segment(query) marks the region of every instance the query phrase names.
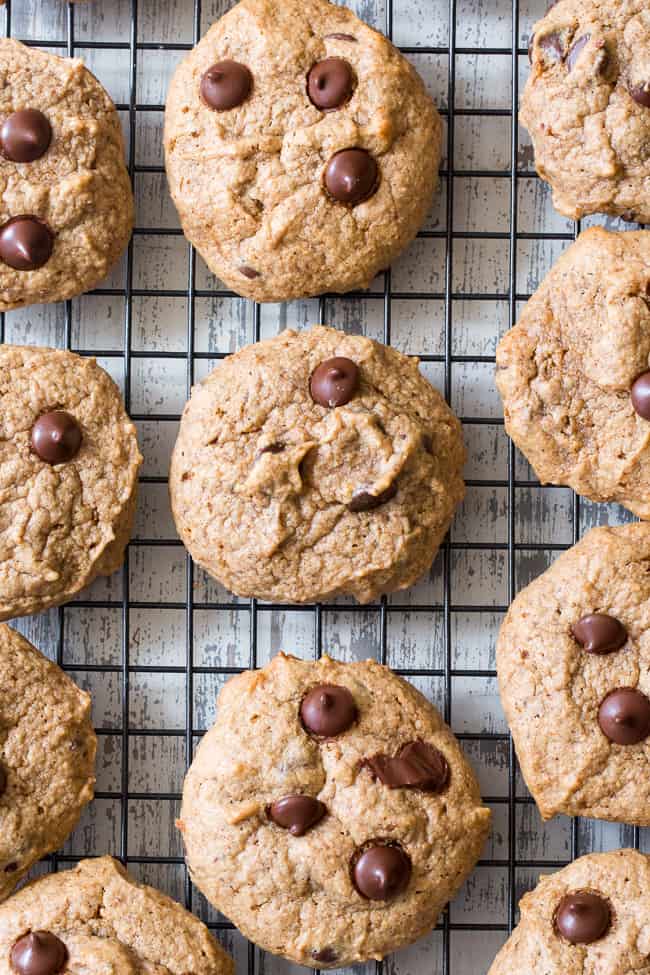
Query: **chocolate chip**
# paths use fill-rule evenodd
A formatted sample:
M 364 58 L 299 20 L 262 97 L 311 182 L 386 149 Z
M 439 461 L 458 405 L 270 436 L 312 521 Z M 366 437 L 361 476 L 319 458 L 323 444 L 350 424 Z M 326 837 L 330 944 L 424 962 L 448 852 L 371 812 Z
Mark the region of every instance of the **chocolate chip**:
M 306 730 L 318 737 L 330 738 L 340 734 L 348 729 L 355 721 L 357 717 L 357 708 L 353 697 L 348 689 L 339 685 L 323 684 L 315 687 L 305 695 L 301 704 L 300 711 L 302 722 Z
M 347 506 L 350 511 L 356 513 L 372 510 L 386 503 L 394 497 L 397 493 L 397 485 L 394 481 L 386 490 L 376 495 L 363 491 L 359 491 L 354 494 Z
M 602 731 L 609 740 L 620 745 L 633 745 L 645 740 L 650 734 L 650 701 L 646 695 L 634 688 L 624 687 L 616 690 L 607 695 L 601 703 L 598 714 L 598 721 Z
M 337 955 L 333 948 L 328 947 L 321 949 L 313 949 L 310 956 L 316 961 L 327 964 L 331 964 L 337 960 Z
M 627 631 L 621 622 L 616 618 L 604 613 L 592 613 L 584 616 L 572 626 L 572 633 L 576 640 L 586 652 L 597 654 L 608 654 L 621 648 L 627 640 Z
M 267 812 L 270 819 L 277 825 L 288 830 L 293 836 L 303 836 L 310 828 L 318 823 L 324 816 L 327 810 L 324 804 L 311 796 L 297 795 L 290 795 L 276 801 L 268 807 Z
M 573 944 L 588 944 L 598 940 L 603 936 L 609 927 L 611 918 L 609 905 L 603 898 L 596 894 L 585 891 L 579 891 L 564 895 L 556 910 L 554 921 L 557 932 L 568 941 Z
M 13 945 L 10 955 L 11 966 L 20 975 L 55 975 L 63 969 L 66 963 L 68 955 L 65 945 L 55 935 L 48 931 L 33 931 L 23 936 Z
M 637 378 L 632 386 L 630 395 L 633 408 L 639 416 L 646 420 L 650 420 L 650 371 L 646 371 Z
M 69 462 L 77 454 L 82 442 L 82 433 L 80 427 L 75 418 L 65 411 L 54 411 L 40 416 L 33 425 L 31 432 L 31 446 L 40 459 L 53 465 Z
M 11 862 L 4 867 L 4 872 L 10 874 L 16 872 L 18 869 L 18 862 Z
M 260 273 L 251 267 L 246 265 L 241 265 L 238 269 L 241 274 L 247 278 L 252 280 L 261 276 Z
M 17 270 L 33 270 L 45 265 L 51 256 L 53 245 L 53 236 L 50 230 L 43 221 L 34 216 L 28 215 L 22 215 L 10 219 L 0 229 L 0 259 L 9 266 Z
M 573 71 L 582 51 L 589 41 L 591 37 L 591 35 L 587 33 L 579 38 L 573 43 L 568 52 L 566 58 L 566 62 L 569 72 Z
M 248 97 L 253 87 L 253 79 L 250 71 L 246 66 L 233 60 L 224 60 L 213 65 L 203 74 L 200 84 L 200 94 L 206 104 L 211 108 L 218 111 L 225 111 L 241 105 Z
M 340 33 L 336 32 L 325 35 L 325 39 L 335 39 L 343 41 L 347 41 L 356 43 L 358 39 L 354 36 L 346 33 Z
M 433 440 L 431 436 L 427 434 L 422 434 L 422 446 L 425 451 L 433 456 Z
M 449 766 L 443 754 L 437 749 L 420 740 L 415 740 L 404 745 L 393 758 L 385 754 L 377 754 L 363 761 L 362 765 L 368 768 L 374 777 L 391 789 L 400 788 L 410 788 L 425 792 L 440 793 L 449 781 Z
M 4 156 L 9 160 L 20 163 L 32 162 L 43 156 L 50 145 L 52 134 L 51 126 L 46 116 L 40 111 L 33 109 L 24 109 L 15 112 L 8 116 L 0 130 L 0 148 Z
M 312 103 L 318 108 L 324 111 L 329 111 L 340 107 L 350 99 L 354 86 L 354 75 L 351 67 L 347 61 L 338 57 L 330 57 L 314 64 L 307 75 L 307 92 Z
M 650 82 L 645 82 L 638 85 L 633 86 L 628 89 L 631 97 L 636 103 L 643 107 L 650 108 Z
M 7 786 L 7 775 L 5 770 L 0 764 L 0 797 L 5 793 Z
M 553 32 L 542 36 L 538 42 L 538 46 L 550 60 L 558 62 L 562 60 L 564 56 L 564 50 L 562 40 L 560 34 Z
M 384 901 L 391 900 L 404 891 L 409 884 L 411 873 L 411 861 L 405 852 L 397 845 L 378 844 L 370 845 L 353 860 L 352 871 L 353 882 L 358 892 L 366 899 Z
M 325 186 L 331 197 L 337 201 L 351 206 L 355 206 L 375 193 L 378 185 L 378 166 L 372 156 L 364 149 L 352 148 L 339 151 L 332 156 L 326 167 L 324 177 Z
M 352 399 L 358 390 L 360 377 L 358 367 L 355 362 L 345 357 L 333 357 L 322 362 L 313 372 L 310 378 L 310 393 L 313 400 L 321 406 L 332 408 L 344 405 Z

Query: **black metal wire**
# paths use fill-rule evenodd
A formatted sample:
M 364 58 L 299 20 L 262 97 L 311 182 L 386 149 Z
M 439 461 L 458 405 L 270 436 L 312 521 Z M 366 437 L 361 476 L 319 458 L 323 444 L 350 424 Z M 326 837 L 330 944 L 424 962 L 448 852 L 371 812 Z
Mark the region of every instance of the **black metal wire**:
M 518 305 L 530 296 L 517 291 L 517 246 L 520 241 L 569 241 L 579 232 L 577 224 L 574 233 L 520 232 L 517 223 L 518 180 L 538 177 L 518 164 L 519 137 L 517 115 L 520 58 L 526 58 L 526 48 L 519 46 L 519 0 L 512 0 L 511 46 L 478 48 L 457 45 L 458 0 L 448 0 L 449 46 L 402 47 L 405 54 L 447 56 L 448 106 L 440 111 L 447 123 L 447 168 L 440 172 L 446 190 L 445 229 L 421 231 L 418 237 L 445 241 L 444 292 L 401 292 L 394 288 L 390 270 L 384 272 L 382 289 L 345 296 L 383 304 L 383 342 L 391 343 L 393 302 L 436 298 L 444 304 L 444 352 L 420 355 L 423 361 L 444 366 L 444 395 L 451 403 L 453 368 L 461 364 L 494 364 L 494 356 L 456 354 L 453 350 L 454 311 L 459 301 L 504 301 L 508 304 L 510 326 L 515 322 Z M 186 555 L 185 580 L 186 592 L 184 601 L 152 602 L 132 599 L 129 586 L 129 552 L 141 547 L 180 547 L 178 538 L 131 540 L 121 578 L 121 599 L 77 599 L 68 605 L 72 611 L 84 608 L 121 610 L 121 661 L 113 665 L 65 664 L 66 608 L 60 608 L 56 659 L 70 674 L 119 674 L 121 686 L 121 728 L 97 728 L 100 737 L 112 736 L 120 739 L 120 791 L 98 791 L 97 798 L 119 802 L 121 815 L 117 855 L 129 864 L 183 866 L 181 856 L 139 856 L 129 853 L 129 803 L 136 801 L 179 802 L 180 793 L 156 791 L 143 793 L 130 789 L 129 745 L 134 737 L 178 738 L 184 742 L 186 767 L 191 763 L 194 745 L 204 732 L 195 724 L 194 693 L 196 675 L 228 676 L 241 671 L 239 667 L 194 665 L 194 614 L 198 609 L 249 615 L 249 666 L 258 666 L 258 623 L 261 615 L 286 610 L 313 616 L 315 652 L 319 658 L 324 652 L 324 621 L 328 613 L 342 611 L 338 604 L 289 606 L 248 601 L 208 601 L 195 598 L 195 575 L 191 559 Z M 442 683 L 445 718 L 453 723 L 453 681 L 458 677 L 495 680 L 495 669 L 454 667 L 452 622 L 456 614 L 504 613 L 508 605 L 462 604 L 453 602 L 452 574 L 454 553 L 466 551 L 502 552 L 508 569 L 507 600 L 511 600 L 517 592 L 517 554 L 560 551 L 569 545 L 521 543 L 516 540 L 516 491 L 540 486 L 534 478 L 516 478 L 514 446 L 508 445 L 507 469 L 493 477 L 467 481 L 470 487 L 507 489 L 507 537 L 496 543 L 475 543 L 446 540 L 441 550 L 442 601 L 410 604 L 395 596 L 367 606 L 345 605 L 345 614 L 378 614 L 378 660 L 389 661 L 389 622 L 392 614 L 440 614 L 445 641 L 441 668 L 393 667 L 396 672 L 408 678 L 439 679 Z M 126 406 L 130 407 L 132 363 L 153 353 L 132 348 L 133 299 L 164 296 L 187 299 L 186 352 L 155 351 L 155 358 L 186 360 L 187 392 L 189 396 L 196 361 L 221 359 L 226 353 L 198 351 L 195 347 L 197 298 L 235 297 L 227 290 L 196 287 L 196 254 L 189 244 L 187 252 L 187 288 L 154 290 L 134 287 L 134 241 L 141 237 L 181 236 L 180 229 L 137 227 L 128 249 L 124 287 L 99 287 L 93 294 L 124 299 L 123 348 L 89 349 L 73 346 L 71 301 L 65 303 L 63 346 L 79 353 L 122 360 Z M 508 808 L 508 857 L 481 859 L 480 866 L 506 868 L 508 881 L 507 917 L 503 923 L 454 923 L 446 908 L 437 927 L 442 934 L 442 975 L 454 975 L 452 932 L 497 932 L 506 935 L 516 921 L 518 870 L 563 867 L 565 860 L 534 860 L 517 858 L 517 813 L 533 804 L 529 795 L 518 795 L 515 753 L 509 734 L 479 732 L 458 734 L 461 742 L 502 744 L 508 751 L 508 794 L 485 797 L 494 808 Z M 129 150 L 128 167 L 132 182 L 138 174 L 163 174 L 163 166 L 136 164 L 137 113 L 163 111 L 164 105 L 137 102 L 138 54 L 147 51 L 188 51 L 193 44 L 138 41 L 138 0 L 132 0 L 129 41 L 75 39 L 75 5 L 67 4 L 66 36 L 58 40 L 31 38 L 26 43 L 56 50 L 71 56 L 94 50 L 129 51 L 129 101 L 117 106 L 128 115 Z M 157 666 L 132 665 L 129 648 L 131 611 L 145 609 L 176 609 L 185 612 L 186 655 L 183 665 Z M 506 232 L 459 231 L 454 228 L 454 182 L 465 175 L 478 180 L 510 180 L 510 226 Z M 185 677 L 185 727 L 137 728 L 130 724 L 131 677 L 137 674 L 177 674 Z M 455 165 L 455 127 L 457 117 L 504 117 L 510 120 L 510 166 L 503 170 L 463 170 Z M 465 292 L 454 289 L 453 258 L 456 240 L 506 240 L 510 249 L 508 291 L 500 293 Z M 511 109 L 460 108 L 456 106 L 456 58 L 467 56 L 511 58 Z M 134 414 L 134 421 L 178 422 L 178 414 Z M 193 43 L 202 33 L 201 0 L 193 0 Z M 465 417 L 463 424 L 502 427 L 502 417 Z M 385 32 L 392 38 L 395 13 L 393 0 L 385 0 Z M 580 534 L 580 503 L 574 496 L 571 539 L 577 541 Z M 184 871 L 185 906 L 198 908 L 189 875 Z M 318 321 L 325 322 L 336 295 L 318 300 Z M 571 859 L 579 854 L 579 825 L 577 819 L 571 826 Z M 48 858 L 53 869 L 79 859 L 75 856 L 60 853 Z M 260 305 L 253 306 L 254 341 L 260 340 Z M 253 945 L 248 948 L 248 975 L 260 967 Z M 230 923 L 218 919 L 208 925 L 219 934 L 233 931 Z M 6 36 L 12 36 L 11 0 L 7 2 L 5 17 Z M 167 477 L 141 476 L 141 484 L 165 484 Z M 5 315 L 0 313 L 0 342 L 6 339 Z M 639 829 L 633 834 L 634 845 L 639 846 Z

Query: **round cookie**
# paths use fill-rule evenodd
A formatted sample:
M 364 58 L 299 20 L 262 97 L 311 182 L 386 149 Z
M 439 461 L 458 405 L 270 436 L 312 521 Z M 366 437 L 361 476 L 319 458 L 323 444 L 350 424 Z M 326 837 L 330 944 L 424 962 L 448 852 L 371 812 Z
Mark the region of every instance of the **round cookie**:
M 562 813 L 650 826 L 650 679 L 647 666 L 647 649 L 650 642 L 650 523 L 593 529 L 576 545 L 561 556 L 514 600 L 502 624 L 497 647 L 497 666 L 502 702 L 509 723 L 523 775 L 544 819 Z
M 185 781 L 180 822 L 192 879 L 213 904 L 228 915 L 247 937 L 267 950 L 313 968 L 341 967 L 386 955 L 428 933 L 446 902 L 453 897 L 479 856 L 489 828 L 490 812 L 481 803 L 477 782 L 454 736 L 435 709 L 415 688 L 372 660 L 345 665 L 326 657 L 313 663 L 280 653 L 263 670 L 246 672 L 228 681 L 219 696 L 216 724 L 204 736 Z
M 126 414 L 117 386 L 95 360 L 55 349 L 2 345 L 0 353 L 0 620 L 33 613 L 65 602 L 97 576 L 111 574 L 122 564 L 135 510 L 138 471 L 141 461 L 134 426 Z
M 564 484 L 595 501 L 616 501 L 644 519 L 650 516 L 650 232 L 610 233 L 598 227 L 585 231 L 560 258 L 525 307 L 517 325 L 503 337 L 497 349 L 496 383 L 503 400 L 506 430 L 529 461 L 542 483 Z
M 647 973 L 650 950 L 650 932 L 647 925 L 650 912 L 650 857 L 631 849 L 583 856 L 552 875 L 542 877 L 534 890 L 524 895 L 520 903 L 521 918 L 519 924 L 498 954 L 487 975 L 520 975 L 525 972 L 549 975 L 611 975 L 615 973 Z
M 0 624 L 0 900 L 6 898 L 34 862 L 60 846 L 74 828 L 84 807 L 93 797 L 96 740 L 90 717 L 90 697 L 73 683 L 60 668 L 43 656 L 22 636 L 4 624 Z
M 209 29 L 208 33 L 178 67 L 170 85 L 166 106 L 164 142 L 168 182 L 186 236 L 193 243 L 211 270 L 237 293 L 261 301 L 279 301 L 327 292 L 343 292 L 367 287 L 378 272 L 385 269 L 416 234 L 432 201 L 441 154 L 442 134 L 440 118 L 414 68 L 386 38 L 356 18 L 350 10 L 321 0 L 242 0 Z
M 311 602 L 349 592 L 362 602 L 410 585 L 430 566 L 465 489 L 460 475 L 464 459 L 460 424 L 441 397 L 420 374 L 416 360 L 366 338 L 319 326 L 299 333 L 289 330 L 270 340 L 251 345 L 224 361 L 194 392 L 184 412 L 170 470 L 170 494 L 177 529 L 194 560 L 238 595 L 293 602 Z
M 25 887 L 0 908 L 0 975 L 56 975 L 60 972 L 82 972 L 86 975 L 106 975 L 110 972 L 125 975 L 233 975 L 234 967 L 231 959 L 199 920 L 173 900 L 151 887 L 136 882 L 117 861 L 109 857 L 81 861 L 74 869 L 44 876 Z
M 650 18 L 646 0 L 561 0 L 550 7 L 545 17 L 536 24 L 529 48 L 532 70 L 521 101 L 520 120 L 529 131 L 534 147 L 537 172 L 552 186 L 554 207 L 564 215 L 576 219 L 599 211 L 642 223 L 650 222 L 650 188 L 647 177 L 650 158 Z
M 128 243 L 133 223 L 133 201 L 129 177 L 124 162 L 124 147 L 119 117 L 107 92 L 78 59 L 62 58 L 11 39 L 0 39 L 0 262 L 0 311 L 40 302 L 61 301 L 89 290 L 105 277 Z

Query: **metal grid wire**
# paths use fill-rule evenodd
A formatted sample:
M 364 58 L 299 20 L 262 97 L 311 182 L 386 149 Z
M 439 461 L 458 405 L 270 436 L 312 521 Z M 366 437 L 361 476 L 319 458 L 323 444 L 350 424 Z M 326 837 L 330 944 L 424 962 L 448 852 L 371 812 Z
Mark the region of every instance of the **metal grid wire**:
M 463 0 L 448 0 L 448 45 L 402 48 L 407 56 L 440 56 L 448 59 L 446 124 L 448 168 L 442 170 L 444 229 L 422 230 L 420 239 L 438 239 L 444 247 L 444 287 L 436 291 L 396 290 L 387 271 L 381 289 L 345 297 L 353 309 L 361 302 L 377 303 L 383 310 L 383 342 L 391 344 L 394 301 L 439 302 L 444 314 L 444 340 L 441 352 L 420 354 L 423 362 L 440 371 L 446 400 L 452 401 L 452 371 L 482 364 L 492 371 L 493 355 L 457 354 L 452 343 L 457 302 L 507 302 L 509 326 L 515 322 L 519 306 L 529 295 L 518 290 L 518 248 L 522 242 L 570 242 L 579 228 L 527 233 L 518 228 L 519 182 L 536 178 L 530 169 L 522 169 L 516 109 L 526 53 L 520 33 L 520 0 L 511 0 L 511 26 L 500 47 L 465 47 L 457 45 L 457 28 Z M 78 859 L 80 852 L 113 852 L 137 872 L 168 866 L 183 870 L 181 855 L 134 854 L 129 843 L 134 803 L 178 803 L 179 790 L 136 790 L 131 785 L 132 741 L 136 738 L 176 738 L 183 743 L 186 766 L 203 728 L 196 725 L 194 683 L 206 676 L 218 682 L 243 668 L 234 665 L 198 666 L 194 658 L 196 612 L 237 615 L 248 619 L 249 667 L 258 666 L 258 627 L 262 615 L 285 611 L 312 617 L 315 654 L 319 656 L 327 649 L 323 625 L 328 613 L 341 612 L 341 604 L 283 607 L 232 598 L 198 599 L 196 569 L 185 555 L 186 599 L 153 601 L 132 598 L 130 566 L 138 550 L 181 546 L 178 538 L 135 537 L 129 545 L 118 598 L 83 597 L 56 612 L 56 659 L 77 680 L 110 674 L 120 684 L 119 727 L 98 727 L 98 735 L 116 741 L 119 778 L 113 788 L 97 792 L 97 800 L 117 803 L 121 809 L 115 850 L 91 848 L 58 854 L 48 859 L 47 870 Z M 506 492 L 507 538 L 491 542 L 447 539 L 439 555 L 437 571 L 442 580 L 439 597 L 414 602 L 399 594 L 367 608 L 345 603 L 345 613 L 375 617 L 375 656 L 409 679 L 437 680 L 446 719 L 454 724 L 454 677 L 494 682 L 494 667 L 458 667 L 453 651 L 455 614 L 503 614 L 518 588 L 518 555 L 556 553 L 578 538 L 584 522 L 577 497 L 572 499 L 570 537 L 561 541 L 517 541 L 517 492 L 539 485 L 518 461 L 514 447 L 508 444 L 506 464 L 496 465 L 488 477 L 467 480 L 469 488 Z M 518 780 L 513 745 L 505 729 L 459 732 L 467 749 L 501 748 L 507 767 L 507 788 L 498 794 L 484 785 L 485 798 L 504 827 L 498 854 L 483 859 L 479 867 L 499 873 L 502 887 L 488 887 L 488 896 L 505 898 L 501 920 L 483 921 L 472 909 L 472 893 L 467 894 L 469 908 L 457 919 L 446 909 L 438 925 L 436 948 L 420 967 L 447 975 L 487 970 L 495 949 L 515 923 L 517 901 L 523 888 L 532 884 L 539 870 L 555 869 L 592 845 L 593 834 L 582 834 L 578 820 L 566 827 L 565 856 L 523 857 L 518 849 L 519 811 L 532 803 Z M 123 284 L 98 289 L 94 295 L 123 299 L 122 348 L 77 347 L 73 340 L 73 302 L 65 303 L 62 345 L 82 354 L 92 354 L 123 371 L 125 402 L 130 413 L 133 366 L 154 354 L 157 360 L 178 359 L 187 361 L 187 395 L 195 378 L 195 365 L 203 360 L 206 367 L 227 353 L 195 349 L 197 300 L 231 297 L 231 292 L 199 287 L 196 253 L 187 245 L 187 286 L 163 291 L 135 286 L 134 251 L 139 237 L 181 235 L 179 228 L 137 226 L 127 254 Z M 69 56 L 87 56 L 95 50 L 128 53 L 129 99 L 117 106 L 127 119 L 130 178 L 163 174 L 162 165 L 136 165 L 136 130 L 145 113 L 163 113 L 163 105 L 137 102 L 139 58 L 145 52 L 184 52 L 193 44 L 140 40 L 138 0 L 131 0 L 129 40 L 76 40 L 75 27 L 81 8 L 69 3 L 63 38 L 20 37 L 12 29 L 20 0 L 8 0 L 4 16 L 6 34 Z M 119 610 L 121 658 L 119 662 L 71 663 L 65 651 L 71 610 Z M 131 617 L 137 611 L 171 610 L 184 614 L 185 663 L 133 663 Z M 465 177 L 509 183 L 509 227 L 499 231 L 455 229 L 455 182 Z M 510 166 L 503 169 L 454 167 L 456 122 L 465 115 L 480 120 L 503 117 L 509 126 Z M 133 333 L 134 301 L 161 296 L 186 300 L 186 350 L 135 348 Z M 456 107 L 457 63 L 462 58 L 510 59 L 511 108 Z M 459 552 L 501 553 L 507 573 L 506 600 L 458 603 L 452 597 L 452 561 Z M 454 274 L 454 254 L 464 241 L 502 241 L 509 249 L 506 289 L 493 292 L 457 290 Z M 441 619 L 443 651 L 437 666 L 395 666 L 389 651 L 391 618 L 397 615 Z M 173 674 L 185 679 L 184 726 L 134 725 L 131 704 L 134 682 Z M 232 949 L 231 926 L 220 917 L 208 915 L 184 873 L 183 880 L 185 904 L 202 914 Z M 496 937 L 468 959 L 462 948 L 463 936 L 492 931 Z M 178 414 L 134 411 L 135 422 L 177 422 Z M 331 313 L 337 298 L 327 297 L 318 300 L 318 320 L 338 324 Z M 391 38 L 400 0 L 386 0 L 384 31 Z M 480 424 L 503 425 L 501 417 L 462 416 L 465 432 Z M 252 946 L 242 946 L 249 972 L 268 964 Z M 193 43 L 204 33 L 200 0 L 193 0 Z M 262 311 L 254 306 L 251 341 L 260 339 Z M 150 474 L 141 477 L 142 485 L 165 485 L 166 477 Z M 639 830 L 620 833 L 626 843 L 640 846 Z M 544 0 L 527 10 L 527 15 L 542 15 Z M 0 337 L 5 340 L 7 316 L 2 315 Z M 401 964 L 391 960 L 385 964 L 398 973 Z M 420 0 L 425 14 L 432 0 Z M 56 5 L 60 0 L 42 0 L 42 5 Z M 110 4 L 113 0 L 90 0 L 95 4 Z

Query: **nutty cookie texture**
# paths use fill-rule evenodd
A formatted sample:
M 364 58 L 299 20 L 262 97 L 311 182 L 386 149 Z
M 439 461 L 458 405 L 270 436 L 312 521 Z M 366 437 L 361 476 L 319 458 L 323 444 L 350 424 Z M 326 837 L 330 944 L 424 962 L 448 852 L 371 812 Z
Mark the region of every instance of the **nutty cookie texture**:
M 234 975 L 233 962 L 200 921 L 170 898 L 151 887 L 136 882 L 119 863 L 109 857 L 80 861 L 74 869 L 47 875 L 26 886 L 0 908 L 0 975 L 56 975 L 63 972 L 82 972 L 86 975 L 143 975 Z
M 509 610 L 500 631 L 497 648 L 497 666 L 502 702 L 512 733 L 523 775 L 544 819 L 562 813 L 650 826 L 650 690 L 646 654 L 650 631 L 650 525 L 643 523 L 594 529 L 517 596 Z
M 105 277 L 128 243 L 133 223 L 133 198 L 124 159 L 124 148 L 119 118 L 109 95 L 78 59 L 61 58 L 10 39 L 0 39 L 0 312 L 33 303 L 63 301 L 90 289 Z
M 99 575 L 109 575 L 121 565 L 132 527 L 137 491 L 137 475 L 141 460 L 134 427 L 126 414 L 117 386 L 93 359 L 54 349 L 5 345 L 0 347 L 0 620 L 28 614 L 65 602 Z
M 215 906 L 227 914 L 247 937 L 267 950 L 314 968 L 342 967 L 384 955 L 428 933 L 446 902 L 452 898 L 479 857 L 489 828 L 490 810 L 481 804 L 477 781 L 457 742 L 435 709 L 415 688 L 372 660 L 347 665 L 325 657 L 313 663 L 280 653 L 263 670 L 246 672 L 228 681 L 219 695 L 217 721 L 203 739 L 185 781 L 180 826 L 192 879 Z
M 650 950 L 650 857 L 631 849 L 583 856 L 552 875 L 541 878 L 537 887 L 523 897 L 520 903 L 521 919 L 516 929 L 496 957 L 487 975 L 519 975 L 524 972 L 548 975 L 576 975 L 587 972 L 591 975 L 647 973 Z
M 567 485 L 595 501 L 617 501 L 642 518 L 650 517 L 650 232 L 611 233 L 595 227 L 587 231 L 562 255 L 526 306 L 517 325 L 506 334 L 498 346 L 496 383 L 503 400 L 506 430 L 534 468 L 541 482 Z
M 6 898 L 33 863 L 62 844 L 77 823 L 82 809 L 93 797 L 96 738 L 91 724 L 89 695 L 81 690 L 54 664 L 37 651 L 27 640 L 4 624 L 0 624 L 0 900 Z
M 530 133 L 534 147 L 537 171 L 552 186 L 554 206 L 564 215 L 577 219 L 595 212 L 604 212 L 642 223 L 650 222 L 650 189 L 647 174 L 650 163 L 650 11 L 646 0 L 562 0 L 552 5 L 545 17 L 535 25 L 530 47 L 532 70 L 522 98 L 520 119 Z
M 441 120 L 418 75 L 401 53 L 383 36 L 356 18 L 350 10 L 321 0 L 242 0 L 213 26 L 178 68 L 172 80 L 166 105 L 164 142 L 168 180 L 184 231 L 214 273 L 236 292 L 259 301 L 278 301 L 326 292 L 341 292 L 367 287 L 378 272 L 386 268 L 412 239 L 423 222 L 436 185 L 441 152 Z
M 430 565 L 465 489 L 460 472 L 465 458 L 459 421 L 419 371 L 417 360 L 366 338 L 319 326 L 299 333 L 289 330 L 270 340 L 251 345 L 224 361 L 193 393 L 183 415 L 170 470 L 171 501 L 177 529 L 193 558 L 228 588 L 239 595 L 305 603 L 348 592 L 364 603 L 381 594 L 410 586 Z

